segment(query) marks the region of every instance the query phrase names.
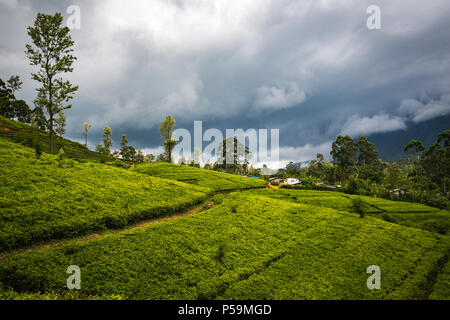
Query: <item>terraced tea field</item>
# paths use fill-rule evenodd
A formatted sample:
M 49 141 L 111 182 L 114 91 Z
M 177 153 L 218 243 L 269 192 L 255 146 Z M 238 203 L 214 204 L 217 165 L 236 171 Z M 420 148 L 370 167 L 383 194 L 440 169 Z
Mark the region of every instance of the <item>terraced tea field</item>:
M 447 210 L 442 210 L 417 203 L 398 201 L 392 201 L 384 199 L 371 197 L 351 195 L 337 192 L 305 190 L 281 189 L 276 190 L 272 189 L 266 189 L 262 190 L 254 190 L 252 193 L 292 202 L 307 204 L 348 212 L 351 204 L 351 199 L 359 197 L 367 204 L 368 215 L 383 220 L 410 227 L 418 228 L 442 234 L 450 235 L 450 212 Z
M 362 219 L 353 214 L 345 214 L 334 209 L 289 202 L 246 192 L 223 196 L 223 202 L 204 212 L 196 215 L 123 232 L 82 243 L 73 243 L 59 248 L 45 249 L 13 256 L 0 261 L 0 281 L 6 289 L 2 295 L 9 297 L 20 296 L 17 292 L 35 295 L 39 292 L 50 294 L 63 294 L 67 277 L 66 270 L 68 265 L 79 265 L 82 271 L 82 289 L 79 294 L 85 297 L 140 299 L 408 299 L 449 298 L 448 267 L 442 273 L 438 263 L 444 261 L 450 248 L 450 238 L 421 230 L 409 228 L 368 217 Z M 369 265 L 379 265 L 382 271 L 382 286 L 380 290 L 368 290 L 366 286 L 367 275 L 366 270 Z M 439 270 L 439 277 L 432 279 L 429 275 Z
M 210 188 L 216 191 L 226 191 L 242 189 L 256 188 L 265 187 L 268 183 L 260 179 L 253 179 L 225 173 L 221 173 L 216 171 L 200 169 L 198 168 L 173 164 L 158 162 L 153 163 L 139 164 L 136 169 L 137 172 L 160 178 L 171 179 L 191 184 Z
M 142 164 L 132 171 L 98 163 L 82 163 L 67 159 L 61 168 L 53 155 L 44 154 L 37 160 L 33 150 L 0 138 L 0 299 L 450 299 L 449 232 L 450 212 L 412 203 L 391 201 L 369 197 L 360 197 L 368 205 L 369 213 L 363 219 L 348 209 L 355 196 L 336 192 L 280 189 L 264 189 L 265 181 L 189 167 L 163 163 Z M 81 291 L 71 291 L 66 288 L 67 266 L 78 265 L 81 271 Z M 382 271 L 381 290 L 367 289 L 367 267 L 378 265 Z M 189 210 L 193 212 L 164 220 L 143 221 Z M 208 205 L 194 211 L 192 207 L 207 201 Z
M 48 132 L 43 131 L 36 128 L 17 121 L 11 120 L 0 115 L 0 138 L 29 147 L 36 143 L 40 144 L 43 152 L 49 152 L 49 137 Z M 72 158 L 84 159 L 98 162 L 106 156 L 90 150 L 83 145 L 79 143 L 68 140 L 55 135 L 54 138 L 54 148 L 53 153 L 57 154 L 60 148 L 64 148 L 66 155 Z M 113 158 L 107 157 L 106 159 L 113 160 Z
M 179 211 L 201 202 L 212 194 L 212 189 L 189 185 L 172 180 L 166 180 L 96 163 L 80 163 L 71 161 L 71 165 L 59 167 L 55 156 L 45 154 L 39 159 L 35 159 L 34 150 L 0 139 L 0 223 L 0 252 L 6 250 L 54 238 L 63 238 L 103 229 L 121 227 L 133 222 Z

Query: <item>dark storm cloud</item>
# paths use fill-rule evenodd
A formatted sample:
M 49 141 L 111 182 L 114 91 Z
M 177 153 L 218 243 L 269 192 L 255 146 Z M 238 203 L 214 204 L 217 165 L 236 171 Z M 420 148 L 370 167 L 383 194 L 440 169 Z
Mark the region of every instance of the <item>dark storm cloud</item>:
M 178 127 L 191 128 L 194 120 L 204 120 L 204 128 L 280 128 L 280 141 L 285 159 L 307 158 L 316 152 L 326 152 L 330 141 L 339 133 L 367 135 L 405 129 L 411 124 L 449 114 L 450 72 L 450 39 L 448 35 L 450 6 L 446 0 L 428 2 L 420 1 L 172 1 L 38 1 L 0 0 L 0 26 L 2 30 L 0 41 L 0 77 L 4 78 L 15 72 L 26 79 L 22 94 L 30 104 L 34 97 L 36 84 L 28 79 L 31 72 L 23 53 L 27 40 L 26 27 L 32 24 L 37 12 L 64 12 L 70 4 L 80 5 L 82 15 L 81 30 L 73 30 L 78 60 L 69 78 L 81 87 L 74 101 L 74 108 L 68 112 L 68 137 L 80 140 L 81 125 L 85 120 L 94 123 L 92 141 L 99 138 L 102 127 L 107 124 L 112 127 L 117 142 L 121 133 L 126 133 L 131 143 L 141 148 L 156 148 L 160 143 L 157 125 L 168 113 L 176 118 Z M 381 7 L 382 30 L 366 29 L 366 8 L 373 3 Z

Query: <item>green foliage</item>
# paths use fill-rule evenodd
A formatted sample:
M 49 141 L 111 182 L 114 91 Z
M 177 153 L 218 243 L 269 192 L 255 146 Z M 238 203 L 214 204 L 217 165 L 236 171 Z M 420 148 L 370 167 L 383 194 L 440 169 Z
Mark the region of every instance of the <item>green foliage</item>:
M 35 143 L 40 145 L 41 152 L 49 152 L 49 136 L 48 132 L 43 131 L 38 128 L 21 123 L 21 122 L 10 120 L 4 117 L 0 116 L 0 139 L 6 139 L 9 141 L 21 144 L 28 147 L 35 148 L 35 146 L 30 142 L 34 141 Z M 102 155 L 88 149 L 84 145 L 55 136 L 54 144 L 64 149 L 68 158 L 87 159 L 95 161 L 99 161 Z M 55 155 L 59 149 L 54 149 Z
M 38 140 L 34 140 L 36 141 L 33 141 L 33 146 L 35 150 L 36 158 L 39 159 L 40 159 L 40 158 L 42 154 L 42 148 L 41 144 Z
M 172 161 L 172 152 L 177 143 L 177 141 L 173 139 L 173 133 L 176 122 L 175 121 L 172 117 L 168 115 L 165 120 L 163 120 L 159 128 L 163 142 L 165 153 L 166 158 L 169 163 L 173 162 Z
M 19 293 L 33 294 L 39 292 L 49 294 L 64 287 L 67 279 L 66 266 L 74 264 L 81 266 L 83 280 L 81 294 L 85 296 L 117 296 L 128 299 L 392 299 L 449 298 L 448 272 L 442 273 L 435 267 L 446 255 L 450 247 L 449 238 L 420 230 L 408 228 L 368 217 L 363 219 L 331 209 L 300 204 L 251 194 L 262 190 L 228 194 L 222 203 L 201 214 L 151 225 L 87 241 L 15 255 L 0 261 L 0 282 Z M 381 290 L 368 290 L 366 286 L 368 265 L 379 265 L 384 270 Z M 233 206 L 239 208 L 235 214 L 228 214 Z M 435 273 L 437 281 L 430 282 L 430 275 Z M 431 291 L 423 291 L 423 287 L 430 287 Z
M 116 167 L 124 169 L 128 169 L 130 166 L 126 163 L 118 159 L 115 160 L 115 161 L 110 164 Z
M 60 168 L 62 166 L 62 162 L 65 156 L 65 153 L 63 148 L 60 148 L 57 158 L 59 163 Z
M 222 194 L 216 194 L 215 196 L 214 194 L 213 200 L 216 205 L 218 205 L 222 203 L 224 199 L 224 195 Z
M 129 223 L 173 213 L 203 201 L 211 194 L 212 189 L 151 177 L 134 172 L 96 163 L 80 163 L 73 167 L 69 166 L 58 167 L 58 157 L 43 154 L 39 160 L 35 159 L 34 150 L 0 139 L 0 207 L 1 213 L 0 234 L 0 251 L 27 245 L 40 241 L 55 238 L 72 237 L 86 232 L 108 228 L 122 227 Z
M 111 148 L 113 144 L 112 135 L 112 131 L 110 127 L 109 126 L 105 126 L 103 130 L 103 137 L 102 139 L 103 145 L 96 145 L 96 150 L 97 152 L 102 154 L 107 157 L 111 155 Z
M 330 153 L 338 166 L 339 170 L 340 179 L 345 181 L 350 175 L 353 171 L 355 163 L 355 157 L 358 147 L 351 137 L 347 135 L 342 137 L 340 134 L 332 144 L 332 149 Z
M 84 122 L 83 125 L 82 135 L 85 137 L 85 144 L 86 148 L 88 144 L 88 135 L 89 131 L 92 126 L 93 125 L 87 122 Z
M 363 202 L 361 198 L 359 197 L 352 199 L 351 205 L 349 208 L 351 212 L 354 212 L 359 214 L 361 218 L 364 218 L 368 210 L 367 209 L 367 204 Z
M 120 154 L 123 160 L 128 161 L 132 161 L 143 162 L 143 156 L 141 151 L 141 153 L 139 161 L 136 160 L 137 156 L 135 148 L 131 146 L 128 146 L 128 141 L 125 134 L 122 135 Z
M 70 35 L 70 29 L 63 26 L 63 17 L 59 12 L 54 15 L 38 13 L 33 26 L 27 28 L 28 34 L 32 41 L 32 45 L 26 44 L 26 54 L 32 66 L 37 66 L 39 69 L 37 73 L 32 73 L 32 79 L 40 83 L 41 87 L 37 89 L 38 93 L 36 104 L 42 108 L 43 106 L 49 117 L 48 122 L 50 143 L 49 143 L 51 153 L 53 150 L 53 139 L 55 115 L 64 110 L 73 107 L 67 102 L 73 98 L 73 94 L 78 90 L 78 86 L 74 86 L 68 81 L 64 81 L 59 75 L 73 71 L 72 65 L 76 58 L 72 55 L 74 43 Z M 57 129 L 61 130 L 61 126 Z
M 230 137 L 225 139 L 219 144 L 217 152 L 218 156 L 218 160 L 215 164 L 215 169 L 219 169 L 224 170 L 228 172 L 237 173 L 241 170 L 241 171 L 246 172 L 248 167 L 248 159 L 250 159 L 251 155 L 248 147 L 243 144 L 235 137 Z
M 142 173 L 161 178 L 177 180 L 182 182 L 207 187 L 212 189 L 215 191 L 222 191 L 263 187 L 267 185 L 266 181 L 259 179 L 254 179 L 225 173 L 181 165 L 159 162 L 150 163 L 138 164 L 136 168 L 137 172 Z
M 438 275 L 435 284 L 429 297 L 429 299 L 436 300 L 450 300 L 450 261 L 448 261 L 448 257 L 447 255 L 447 260 L 444 267 L 443 267 L 441 272 Z
M 446 210 L 439 210 L 422 204 L 400 201 L 392 201 L 374 197 L 350 195 L 338 192 L 332 192 L 308 190 L 282 189 L 275 190 L 271 189 L 263 189 L 259 190 L 250 190 L 251 193 L 286 201 L 305 204 L 334 209 L 346 212 L 352 204 L 352 200 L 359 197 L 366 205 L 365 207 L 367 215 L 393 223 L 434 232 L 441 234 L 450 234 L 450 212 Z
M 344 191 L 347 193 L 352 194 L 358 194 L 359 188 L 359 184 L 357 179 L 355 178 L 350 178 L 346 183 L 344 187 Z

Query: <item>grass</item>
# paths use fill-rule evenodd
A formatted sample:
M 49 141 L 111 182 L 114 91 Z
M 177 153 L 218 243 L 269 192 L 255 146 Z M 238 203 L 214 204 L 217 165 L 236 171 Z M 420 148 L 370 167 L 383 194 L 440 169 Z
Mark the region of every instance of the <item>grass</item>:
M 161 179 L 97 163 L 80 163 L 68 160 L 66 166 L 60 167 L 54 155 L 43 154 L 40 159 L 36 159 L 34 150 L 0 139 L 0 252 L 50 239 L 71 237 L 88 232 L 108 228 L 119 228 L 133 222 L 175 212 L 191 206 L 204 200 L 212 194 L 212 189 Z
M 362 218 L 329 208 L 306 205 L 262 196 L 249 191 L 229 194 L 211 209 L 196 215 L 126 231 L 81 243 L 15 255 L 0 261 L 0 281 L 4 287 L 4 296 L 24 295 L 57 293 L 64 297 L 67 277 L 66 270 L 69 265 L 80 265 L 82 278 L 80 295 L 87 297 L 112 297 L 132 299 L 423 299 L 437 297 L 450 298 L 448 277 L 439 272 L 436 265 L 443 262 L 450 248 L 450 238 L 422 230 L 409 228 L 369 217 Z M 370 290 L 366 288 L 367 268 L 371 265 L 381 266 L 381 290 Z
M 231 174 L 224 173 L 192 167 L 167 163 L 157 162 L 153 163 L 138 164 L 136 171 L 138 172 L 161 178 L 171 179 L 191 184 L 210 188 L 216 191 L 227 191 L 240 189 L 259 188 L 265 187 L 267 184 L 263 179 L 254 179 Z
M 0 138 L 6 139 L 12 142 L 18 143 L 24 146 L 31 147 L 37 142 L 42 146 L 42 151 L 49 153 L 49 133 L 25 124 L 21 122 L 16 121 L 0 116 Z M 106 156 L 90 150 L 82 144 L 65 139 L 54 134 L 54 144 L 53 153 L 57 154 L 60 148 L 63 148 L 67 157 L 77 159 L 84 159 L 94 161 L 100 161 Z M 106 160 L 113 160 L 109 157 L 106 157 Z

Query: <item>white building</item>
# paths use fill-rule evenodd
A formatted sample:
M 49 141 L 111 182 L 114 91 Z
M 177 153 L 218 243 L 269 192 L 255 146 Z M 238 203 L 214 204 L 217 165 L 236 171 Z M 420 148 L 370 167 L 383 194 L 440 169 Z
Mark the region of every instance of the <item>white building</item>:
M 285 178 L 284 184 L 287 185 L 296 185 L 300 184 L 300 181 L 298 179 L 294 178 L 287 178 L 286 180 Z

